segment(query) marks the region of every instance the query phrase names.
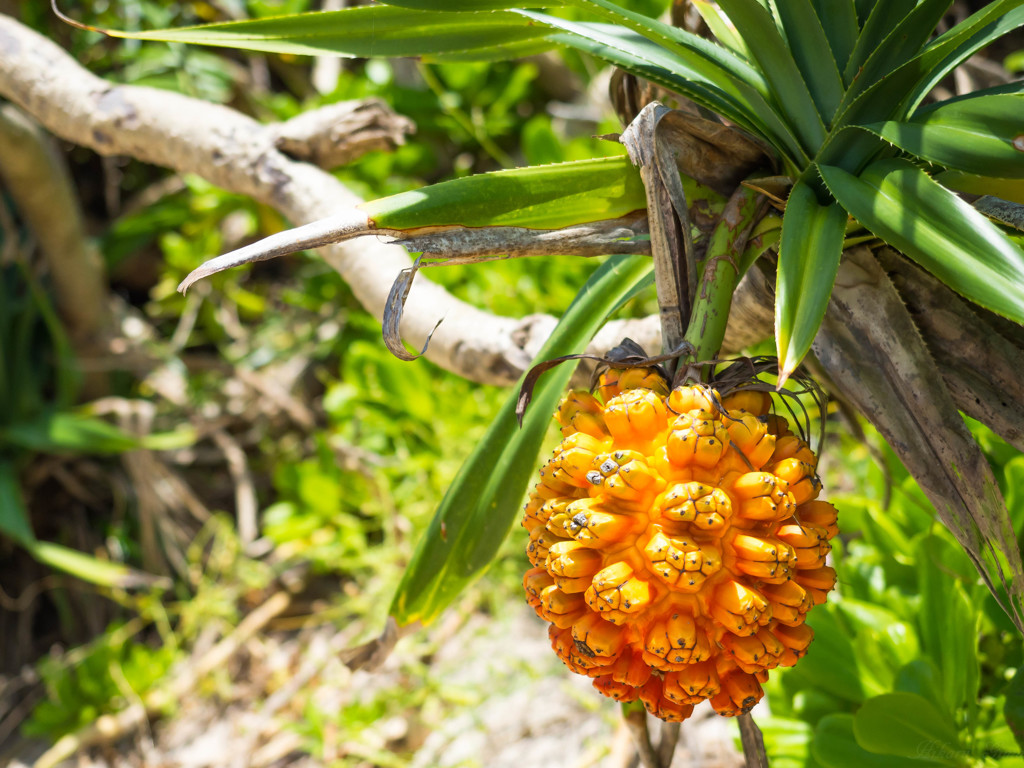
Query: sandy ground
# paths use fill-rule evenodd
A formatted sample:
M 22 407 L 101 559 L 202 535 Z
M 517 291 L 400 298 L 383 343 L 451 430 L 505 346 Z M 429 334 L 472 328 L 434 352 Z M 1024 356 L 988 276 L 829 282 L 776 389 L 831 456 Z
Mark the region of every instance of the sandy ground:
M 61 765 L 82 768 L 241 768 L 268 766 L 408 766 L 412 768 L 620 768 L 629 765 L 632 748 L 615 703 L 597 694 L 587 679 L 568 673 L 549 648 L 545 626 L 524 606 L 516 606 L 500 619 L 476 614 L 463 621 L 456 617 L 424 634 L 403 639 L 381 669 L 373 673 L 350 671 L 336 658 L 340 635 L 334 627 L 322 627 L 298 636 L 260 638 L 247 648 L 248 658 L 231 668 L 212 690 L 189 696 L 174 713 L 127 738 L 82 753 Z M 717 716 L 702 708 L 685 724 L 672 768 L 736 768 L 742 764 L 733 744 L 734 724 Z M 11 768 L 29 767 L 46 745 L 28 742 L 21 743 Z M 358 722 L 347 722 L 345 713 L 364 703 Z

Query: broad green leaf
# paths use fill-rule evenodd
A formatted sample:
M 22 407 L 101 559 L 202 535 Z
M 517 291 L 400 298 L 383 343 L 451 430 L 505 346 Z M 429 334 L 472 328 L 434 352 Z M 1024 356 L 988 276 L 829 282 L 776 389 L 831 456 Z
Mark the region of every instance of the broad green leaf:
M 767 753 L 770 757 L 772 768 L 820 768 L 810 755 L 810 746 L 814 728 L 809 723 L 799 720 L 770 716 L 757 718 L 757 723 L 762 732 Z
M 1005 691 L 1005 700 L 1003 711 L 1007 724 L 1010 728 L 1019 747 L 1024 751 L 1024 667 L 1018 667 L 1013 679 Z
M 836 603 L 836 609 L 846 620 L 854 636 L 853 646 L 858 672 L 863 682 L 864 693 L 868 697 L 891 691 L 899 670 L 919 655 L 920 649 L 917 636 L 912 627 L 902 621 L 891 611 L 874 604 L 850 598 Z
M 868 699 L 853 718 L 853 732 L 859 746 L 871 753 L 901 757 L 905 759 L 929 759 L 935 764 L 953 766 L 969 765 L 968 755 L 959 744 L 959 733 L 930 701 L 916 694 L 899 692 Z
M 646 198 L 639 172 L 625 156 L 506 170 L 460 178 L 358 205 L 378 228 L 412 229 L 424 226 L 460 225 L 469 226 L 512 226 L 547 229 L 617 217 L 646 208 Z
M 402 626 L 415 621 L 430 622 L 490 563 L 512 526 L 535 468 L 538 453 L 552 414 L 572 373 L 572 365 L 566 364 L 547 373 L 538 384 L 520 430 L 514 416 L 519 389 L 514 390 L 478 446 L 463 465 L 421 540 L 392 602 L 391 613 Z M 536 359 L 544 360 L 581 351 L 606 318 L 651 271 L 651 260 L 639 256 L 610 257 L 589 279 L 561 319 Z
M 824 316 L 838 269 L 845 234 L 846 212 L 837 202 L 821 206 L 814 191 L 809 184 L 801 180 L 794 185 L 787 203 L 783 220 L 777 277 L 775 319 L 777 348 L 780 362 L 780 384 L 789 377 L 809 350 Z
M 849 626 L 849 622 L 837 612 L 833 604 L 829 603 L 810 614 L 807 623 L 813 627 L 815 635 L 806 656 L 794 667 L 786 672 L 787 680 L 791 680 L 799 687 L 817 687 L 848 702 L 859 703 L 869 695 L 865 689 L 874 687 L 875 682 L 861 675 L 854 647 L 856 631 Z
M 826 35 L 833 58 L 840 72 L 844 70 L 860 34 L 860 30 L 854 0 L 810 0 Z
M 887 121 L 862 126 L 904 150 L 930 162 L 971 174 L 1009 178 L 1024 178 L 1024 93 L 992 95 L 960 99 L 921 110 L 908 122 Z
M 297 14 L 179 28 L 137 32 L 102 30 L 113 37 L 199 44 L 269 52 L 308 55 L 331 54 L 344 57 L 398 57 L 421 56 L 429 60 L 451 52 L 466 60 L 475 52 L 485 60 L 492 60 L 505 51 L 510 58 L 520 53 L 518 46 L 527 41 L 540 42 L 550 31 L 541 24 L 528 24 L 516 14 L 500 11 L 448 13 L 381 6 L 363 6 L 334 11 Z
M 1019 323 L 1024 323 L 1024 253 L 981 214 L 908 162 L 901 160 L 882 160 L 872 164 L 858 177 L 832 166 L 820 166 L 820 172 L 829 189 L 844 208 L 867 228 L 931 272 L 951 288 L 979 305 Z
M 800 140 L 803 147 L 809 154 L 814 154 L 823 143 L 826 133 L 823 122 L 799 67 L 776 26 L 771 13 L 755 0 L 719 0 L 718 4 L 726 13 L 749 48 L 766 81 L 770 84 L 787 123 Z
M 956 730 L 954 715 L 946 705 L 946 700 L 943 688 L 942 677 L 933 662 L 927 658 L 920 658 L 910 662 L 900 669 L 896 677 L 894 687 L 896 692 L 914 693 L 932 702 L 940 712 L 949 730 Z
M 827 54 L 831 52 L 831 44 L 811 0 L 789 0 L 777 4 L 780 20 L 795 62 L 804 76 L 818 112 L 826 125 L 831 122 L 841 101 L 845 89 L 835 59 Z M 847 2 L 846 7 L 853 9 Z
M 975 732 L 975 750 L 992 760 L 992 765 L 996 765 L 1000 768 L 1024 768 L 1024 757 L 1021 753 L 1021 749 L 1016 741 L 1013 731 L 1008 725 L 998 724 L 993 727 Z M 1002 702 L 997 702 L 997 707 Z
M 811 754 L 823 768 L 908 768 L 908 760 L 901 756 L 877 754 L 865 750 L 858 742 L 854 733 L 854 716 L 846 714 L 833 714 L 822 719 L 816 726 L 811 746 Z M 922 755 L 912 764 L 917 768 L 934 768 L 948 765 L 948 763 L 937 761 Z
M 946 171 L 936 175 L 935 179 L 944 186 L 955 191 L 978 195 L 990 195 L 1024 205 L 1024 180 L 1018 179 L 997 178 L 964 173 L 960 171 Z
M 959 581 L 951 576 L 946 565 L 950 549 L 955 546 L 935 537 L 921 539 L 918 543 L 918 575 L 922 599 L 919 617 L 920 630 L 928 656 L 934 660 L 939 670 L 941 683 L 946 705 L 953 711 L 974 705 L 977 699 L 980 674 L 980 663 L 977 650 L 979 618 Z
M 843 79 L 851 85 L 843 100 L 844 105 L 849 104 L 861 93 L 918 54 L 930 37 L 952 0 L 923 0 L 915 6 L 914 0 L 890 0 L 877 5 L 862 33 L 848 63 Z
M 846 711 L 851 707 L 849 703 L 821 688 L 811 688 L 805 687 L 796 691 L 792 699 L 792 715 L 810 723 L 817 723 L 822 717 L 837 712 Z M 772 703 L 780 709 L 786 705 L 775 698 Z
M 16 471 L 12 463 L 8 460 L 0 458 L 0 533 L 13 539 L 22 546 L 27 546 L 36 540 L 22 496 Z
M 863 627 L 857 632 L 854 648 L 858 672 L 864 680 L 865 695 L 868 697 L 878 695 L 892 690 L 898 669 L 907 659 L 896 656 L 898 649 L 887 634 L 871 627 Z M 906 624 L 888 625 L 889 630 L 899 627 L 902 638 L 913 637 L 912 631 Z

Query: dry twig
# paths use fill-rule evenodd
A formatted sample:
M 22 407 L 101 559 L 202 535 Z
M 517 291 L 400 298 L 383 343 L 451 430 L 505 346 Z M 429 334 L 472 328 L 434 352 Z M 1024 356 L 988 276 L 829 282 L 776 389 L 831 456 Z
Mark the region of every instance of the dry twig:
M 159 713 L 191 691 L 209 673 L 222 666 L 251 638 L 291 604 L 292 596 L 288 591 L 280 591 L 275 593 L 261 605 L 245 617 L 231 633 L 198 659 L 192 659 L 182 668 L 168 674 L 166 686 L 151 690 L 141 701 L 113 715 L 102 715 L 91 725 L 73 734 L 63 737 L 35 762 L 34 768 L 52 768 L 81 750 L 95 745 L 112 743 L 130 734 L 147 722 L 150 716 Z
M 747 768 L 768 768 L 768 762 L 762 734 L 751 715 L 747 713 L 738 716 L 738 720 Z

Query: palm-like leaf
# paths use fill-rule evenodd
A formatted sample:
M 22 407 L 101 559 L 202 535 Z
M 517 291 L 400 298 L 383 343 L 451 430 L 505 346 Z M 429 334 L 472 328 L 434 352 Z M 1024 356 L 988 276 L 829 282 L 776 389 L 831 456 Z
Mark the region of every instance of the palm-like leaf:
M 794 371 L 809 349 L 824 316 L 831 287 L 835 280 L 842 250 L 846 221 L 845 211 L 839 203 L 820 204 L 812 187 L 800 180 L 791 191 L 783 224 L 779 253 L 776 312 L 781 376 L 787 377 Z
M 1015 94 L 986 94 L 931 108 L 917 106 L 937 81 L 980 48 L 1024 23 L 1024 0 L 997 0 L 929 43 L 929 38 L 951 0 L 840 3 L 841 8 L 808 0 L 783 5 L 775 19 L 771 4 L 750 0 L 722 0 L 715 19 L 733 27 L 751 55 L 749 61 L 726 45 L 716 44 L 604 0 L 564 0 L 545 7 L 573 6 L 601 23 L 569 20 L 530 9 L 537 4 L 500 0 L 473 3 L 466 0 L 393 0 L 386 6 L 364 7 L 310 17 L 301 15 L 140 34 L 135 36 L 296 53 L 331 53 L 350 56 L 411 55 L 490 59 L 558 45 L 572 46 L 711 109 L 768 144 L 787 173 L 813 184 L 820 165 L 860 177 L 875 161 L 892 155 L 891 142 L 907 155 L 975 177 L 1019 177 L 1024 156 L 1014 145 Z M 986 288 L 952 286 L 965 295 L 1020 322 L 1017 300 L 1024 289 L 1024 275 L 1014 271 L 1022 251 L 996 228 L 988 225 L 976 256 L 1001 276 Z M 831 283 L 818 279 L 796 294 L 780 283 L 777 336 L 780 355 L 795 362 L 806 350 L 807 320 L 802 308 L 827 304 Z M 942 267 L 952 262 L 941 239 L 912 235 L 914 258 L 944 279 L 952 280 L 960 272 Z M 906 188 L 892 187 L 884 205 L 911 204 Z M 798 267 L 796 251 L 786 246 L 786 268 L 779 272 L 782 281 Z M 847 206 L 846 196 L 834 198 L 847 213 L 871 216 Z M 878 235 L 880 226 L 861 220 Z M 802 218 L 807 209 L 795 209 L 792 215 Z M 821 260 L 809 249 L 803 258 Z M 814 272 L 816 261 L 801 265 Z
M 838 168 L 824 166 L 820 169 L 827 184 L 840 203 L 873 232 L 912 258 L 956 290 L 986 308 L 1024 325 L 1024 253 L 986 218 L 907 161 L 894 159 L 875 162 L 859 176 L 853 176 Z
M 932 35 L 952 0 L 791 0 L 720 0 L 696 5 L 722 40 L 708 41 L 606 0 L 567 0 L 542 4 L 543 8 L 573 7 L 572 19 L 539 11 L 537 3 L 500 0 L 390 0 L 387 5 L 356 8 L 308 19 L 292 17 L 150 33 L 134 36 L 296 53 L 331 53 L 350 56 L 416 56 L 486 60 L 559 46 L 573 47 L 715 112 L 770 150 L 776 168 L 791 177 L 792 191 L 784 217 L 777 272 L 776 335 L 785 378 L 807 353 L 827 310 L 850 216 L 880 240 L 893 245 L 971 302 L 1024 324 L 1024 253 L 1015 240 L 957 196 L 952 190 L 993 193 L 1024 202 L 1024 157 L 1015 126 L 1022 98 L 1014 87 L 921 106 L 937 83 L 976 52 L 1024 23 L 1024 0 L 996 0 L 932 40 Z M 474 212 L 476 226 L 498 223 L 499 206 L 487 206 L 487 191 L 500 189 L 497 176 L 480 183 L 483 203 Z M 1003 552 L 1006 543 L 981 526 L 986 545 Z M 401 218 L 405 203 L 385 212 Z M 579 213 L 568 209 L 565 224 Z M 1015 551 L 1010 563 L 1020 570 Z
M 911 154 L 946 168 L 1005 178 L 1024 178 L 1024 127 L 1021 122 L 1024 111 L 1024 93 L 1004 93 L 949 100 L 920 110 L 908 121 L 891 120 L 862 126 Z

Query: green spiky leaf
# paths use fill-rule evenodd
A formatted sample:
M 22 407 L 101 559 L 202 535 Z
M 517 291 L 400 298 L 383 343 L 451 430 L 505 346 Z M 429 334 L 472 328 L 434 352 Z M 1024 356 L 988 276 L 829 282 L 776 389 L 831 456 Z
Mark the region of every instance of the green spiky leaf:
M 1024 178 L 1024 93 L 998 94 L 958 99 L 921 110 L 908 122 L 888 121 L 862 126 L 906 151 L 930 162 L 971 174 L 1007 178 Z
M 964 759 L 965 752 L 960 744 L 957 730 L 933 703 L 916 694 L 900 692 L 882 695 L 869 700 L 859 709 L 853 720 L 853 730 L 857 743 L 867 751 L 876 754 L 891 755 L 915 761 L 924 757 L 942 765 L 963 766 L 968 764 Z
M 770 12 L 755 0 L 719 0 L 719 5 L 726 13 L 747 45 L 779 104 L 787 122 L 799 138 L 804 149 L 812 155 L 821 146 L 826 134 L 823 122 L 809 90 L 802 71 L 778 29 Z
M 552 47 L 543 40 L 550 30 L 538 23 L 528 24 L 518 15 L 504 11 L 450 12 L 425 11 L 385 6 L 361 6 L 336 11 L 296 14 L 179 28 L 136 32 L 100 30 L 114 37 L 198 44 L 297 55 L 334 55 L 344 57 L 397 57 L 420 56 L 428 60 L 442 60 L 450 52 L 462 60 L 474 58 L 486 61 L 523 55 L 525 43 L 536 44 L 528 49 L 534 52 Z
M 466 226 L 513 226 L 546 229 L 618 217 L 646 207 L 646 198 L 639 172 L 626 157 L 621 156 L 499 171 L 469 176 L 358 205 L 377 227 L 406 230 L 427 226 L 461 225 Z
M 426 623 L 434 620 L 456 595 L 488 566 L 511 528 L 535 468 L 537 456 L 553 412 L 570 377 L 573 366 L 566 364 L 546 374 L 539 382 L 520 430 L 514 417 L 519 388 L 515 389 L 478 445 L 462 467 L 421 540 L 393 600 L 390 612 L 402 626 L 417 620 Z M 652 270 L 651 261 L 640 256 L 611 257 L 582 288 L 539 353 L 538 361 L 581 351 L 606 318 Z
M 804 76 L 818 112 L 825 123 L 829 123 L 837 110 L 843 95 L 844 87 L 840 72 L 831 53 L 831 43 L 822 24 L 810 0 L 790 0 L 777 5 L 780 18 L 793 57 Z
M 1024 323 L 1024 253 L 984 216 L 907 161 L 892 159 L 874 162 L 859 177 L 833 166 L 820 166 L 821 174 L 831 192 L 846 210 L 871 231 L 929 270 L 950 287 L 981 306 L 1020 323 Z
M 821 205 L 811 185 L 799 180 L 790 193 L 783 221 L 776 289 L 776 337 L 780 367 L 780 378 L 783 382 L 796 368 L 809 350 L 824 316 L 838 269 L 845 233 L 846 213 L 838 203 Z

